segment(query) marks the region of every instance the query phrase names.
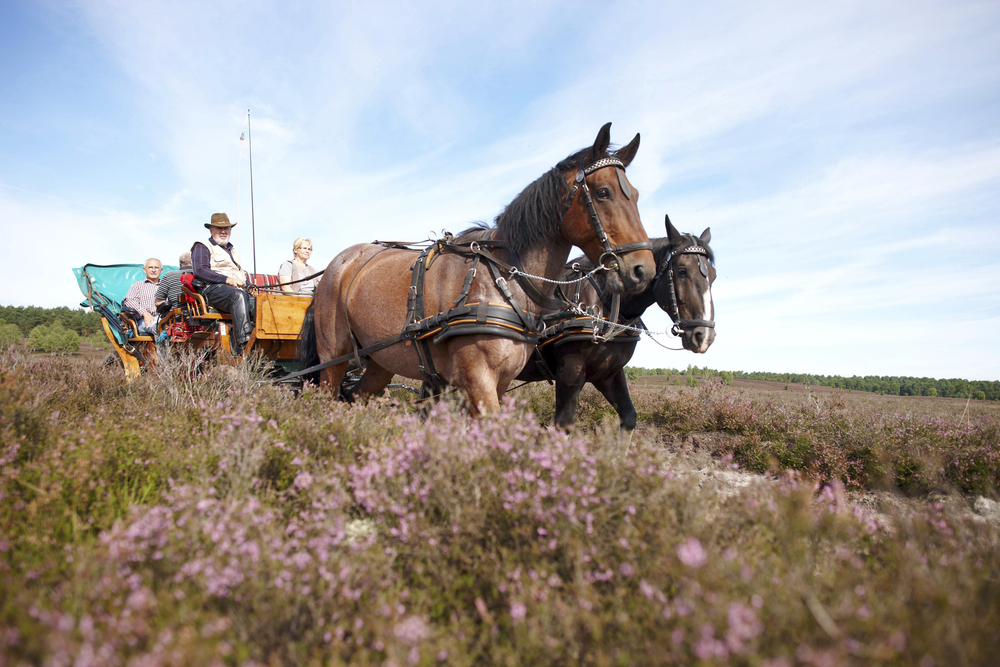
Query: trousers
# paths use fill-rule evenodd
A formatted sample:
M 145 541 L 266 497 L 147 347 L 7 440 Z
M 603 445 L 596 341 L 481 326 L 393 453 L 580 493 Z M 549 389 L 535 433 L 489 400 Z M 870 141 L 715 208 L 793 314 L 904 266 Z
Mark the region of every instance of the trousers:
M 210 306 L 220 311 L 231 313 L 233 334 L 238 349 L 233 352 L 241 352 L 248 340 L 254 328 L 256 300 L 243 290 L 223 284 L 207 284 L 199 290 Z

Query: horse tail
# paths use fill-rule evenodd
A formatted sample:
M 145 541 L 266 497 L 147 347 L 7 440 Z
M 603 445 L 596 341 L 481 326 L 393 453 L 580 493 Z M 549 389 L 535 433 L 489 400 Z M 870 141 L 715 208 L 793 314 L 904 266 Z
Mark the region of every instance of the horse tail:
M 297 353 L 302 369 L 307 368 L 320 364 L 315 328 L 314 313 L 315 298 L 310 303 L 305 314 L 297 343 Z M 303 379 L 315 384 L 319 384 L 319 371 L 305 375 Z

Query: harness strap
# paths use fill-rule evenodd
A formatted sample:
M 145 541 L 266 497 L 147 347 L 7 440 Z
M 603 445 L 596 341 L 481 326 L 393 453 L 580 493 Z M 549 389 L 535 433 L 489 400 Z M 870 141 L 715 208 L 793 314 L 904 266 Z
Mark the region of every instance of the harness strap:
M 496 282 L 497 276 L 495 272 L 495 267 L 499 267 L 516 279 L 524 292 L 534 302 L 545 309 L 556 310 L 562 309 L 569 304 L 564 300 L 548 297 L 528 278 L 517 268 L 498 259 L 488 251 L 486 243 L 470 244 L 469 252 L 486 260 Z M 493 247 L 505 247 L 502 245 L 493 245 L 501 242 L 494 241 L 488 244 Z
M 537 318 L 525 313 L 517 303 L 510 291 L 506 280 L 500 275 L 498 270 L 492 263 L 488 263 L 494 282 L 505 298 L 513 308 L 524 325 L 525 329 L 531 331 L 535 331 L 538 326 L 535 322 Z
M 393 337 L 353 352 L 353 351 L 330 360 L 299 371 L 291 373 L 276 379 L 275 382 L 282 382 L 310 374 L 323 369 L 349 361 L 354 358 L 356 353 L 361 357 L 367 357 L 374 353 L 383 349 L 401 342 L 404 338 L 403 334 L 398 334 Z
M 453 302 L 455 306 L 464 306 L 466 301 L 471 284 L 473 279 L 476 275 L 478 266 L 481 260 L 481 256 L 477 255 L 473 258 L 473 263 L 468 272 L 459 295 Z
M 434 251 L 439 250 L 442 243 L 438 242 L 422 251 L 411 267 L 412 273 L 407 320 L 401 335 L 405 335 L 413 329 L 413 325 L 424 319 L 424 281 L 428 264 L 432 261 Z M 432 356 L 432 352 L 428 341 L 417 338 L 414 342 L 414 347 L 418 360 L 418 367 L 425 381 L 436 390 L 442 387 L 446 384 L 436 371 Z

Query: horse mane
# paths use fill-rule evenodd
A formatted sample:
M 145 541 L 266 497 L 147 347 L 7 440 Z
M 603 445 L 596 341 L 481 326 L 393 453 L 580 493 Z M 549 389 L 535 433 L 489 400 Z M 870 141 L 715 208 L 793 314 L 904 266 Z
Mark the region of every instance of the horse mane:
M 583 168 L 585 158 L 591 149 L 587 148 L 573 153 L 526 187 L 513 199 L 495 219 L 495 223 L 511 251 L 516 255 L 533 246 L 556 236 L 559 232 L 563 205 L 568 189 L 563 175 L 569 171 Z M 607 152 L 600 158 L 609 156 Z
M 493 228 L 487 223 L 480 221 L 472 223 L 472 226 L 455 235 L 454 240 L 457 242 L 468 242 L 476 240 L 482 240 L 487 234 L 492 232 Z

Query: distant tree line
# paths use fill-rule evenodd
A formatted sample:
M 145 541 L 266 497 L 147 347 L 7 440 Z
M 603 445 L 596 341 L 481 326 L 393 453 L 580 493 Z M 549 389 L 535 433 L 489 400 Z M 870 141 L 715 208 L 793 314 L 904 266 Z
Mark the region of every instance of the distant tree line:
M 964 398 L 970 397 L 979 400 L 1000 400 L 1000 381 L 973 381 L 962 379 L 941 379 L 891 376 L 854 376 L 850 377 L 789 373 L 723 371 L 689 366 L 685 372 L 672 369 L 647 369 L 639 367 L 625 367 L 626 377 L 630 379 L 650 375 L 669 375 L 676 374 L 707 378 L 718 376 L 728 383 L 734 378 L 823 386 L 842 389 L 903 396 L 930 396 Z
M 0 320 L 9 325 L 16 325 L 24 337 L 28 336 L 32 330 L 39 326 L 49 326 L 58 321 L 68 330 L 75 332 L 78 336 L 85 337 L 102 332 L 101 318 L 98 313 L 64 307 L 52 308 L 42 308 L 34 306 L 0 306 Z

